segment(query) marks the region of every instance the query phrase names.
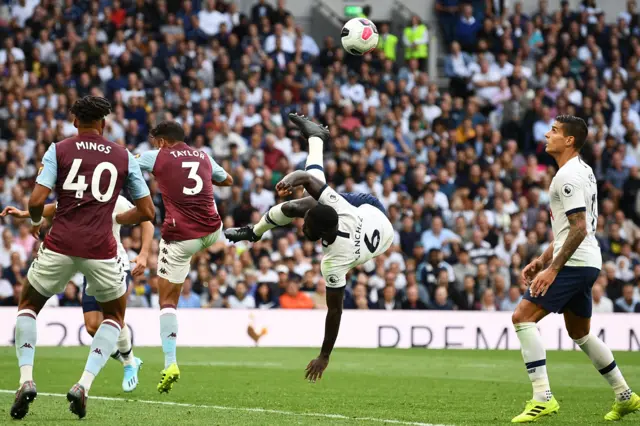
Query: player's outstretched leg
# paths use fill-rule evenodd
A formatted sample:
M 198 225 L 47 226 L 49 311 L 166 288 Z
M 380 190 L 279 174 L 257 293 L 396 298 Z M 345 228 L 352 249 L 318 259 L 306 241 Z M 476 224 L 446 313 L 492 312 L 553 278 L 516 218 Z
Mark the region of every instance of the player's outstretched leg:
M 128 326 L 125 323 L 118 338 L 117 345 L 117 352 L 124 367 L 124 376 L 122 384 L 123 391 L 128 392 L 135 390 L 138 384 L 138 373 L 142 366 L 143 362 L 141 359 L 134 356 L 133 351 L 130 331 Z
M 161 372 L 161 377 L 157 389 L 160 393 L 168 392 L 173 388 L 173 384 L 180 378 L 180 372 L 177 363 L 177 345 L 178 323 L 176 312 L 182 285 L 172 283 L 165 277 L 159 277 L 158 283 L 160 308 L 160 326 L 161 342 L 164 355 L 164 368 Z M 167 258 L 169 255 L 169 251 L 162 240 L 160 250 Z M 161 269 L 160 273 L 164 273 Z
M 125 392 L 131 392 L 137 387 L 138 381 L 138 372 L 143 362 L 138 358 L 134 357 L 132 348 L 131 335 L 128 327 L 124 325 L 118 338 L 116 349 L 110 356 L 124 367 L 124 375 L 122 387 Z M 95 297 L 86 294 L 86 278 L 85 281 L 82 302 L 84 317 L 85 328 L 88 334 L 94 337 L 104 318 L 100 307 Z
M 264 233 L 274 228 L 285 226 L 291 223 L 295 217 L 303 217 L 305 212 L 316 204 L 312 198 L 300 204 L 282 203 L 271 208 L 263 216 L 257 224 L 236 228 L 230 228 L 224 231 L 226 238 L 233 242 L 243 241 L 258 242 Z M 305 170 L 322 182 L 326 182 L 323 166 L 323 160 L 324 142 L 328 142 L 330 135 L 328 129 L 302 116 L 295 114 L 289 114 L 290 121 L 300 129 L 304 137 L 308 139 L 309 149 L 309 154 L 306 161 Z
M 20 387 L 16 393 L 14 402 L 10 410 L 11 417 L 15 419 L 23 419 L 28 413 L 30 404 L 36 399 L 37 394 L 35 382 L 33 380 L 33 370 L 37 337 L 36 319 L 38 314 L 49 298 L 38 291 L 27 281 L 20 297 L 20 301 L 17 314 L 15 330 L 15 348 L 20 370 Z M 33 265 L 29 272 L 33 274 Z M 44 292 L 42 287 L 38 287 Z
M 36 342 L 37 337 L 36 322 L 36 313 L 32 310 L 24 309 L 18 311 L 17 315 L 15 335 L 15 344 L 20 370 L 20 387 L 16 393 L 14 402 L 10 411 L 11 417 L 15 419 L 21 419 L 25 417 L 29 410 L 29 406 L 35 399 L 37 395 L 36 387 L 32 375 Z
M 564 314 L 567 330 L 574 341 L 591 360 L 594 366 L 609 384 L 613 390 L 615 395 L 615 400 L 612 409 L 604 416 L 605 420 L 615 421 L 619 420 L 626 415 L 640 410 L 640 397 L 630 389 L 616 363 L 613 355 L 611 351 L 604 342 L 595 335 L 590 332 L 590 322 L 589 318 L 583 318 L 576 315 L 571 312 L 565 312 Z
M 89 391 L 95 378 L 106 364 L 110 356 L 114 351 L 117 345 L 117 341 L 124 323 L 124 317 L 126 306 L 126 294 L 123 294 L 115 300 L 100 302 L 100 306 L 103 313 L 104 319 L 95 334 L 92 342 L 86 364 L 82 375 L 80 379 L 70 390 L 67 395 L 67 399 L 70 403 L 69 408 L 71 412 L 83 419 L 86 415 L 86 410 Z
M 531 400 L 527 401 L 524 411 L 512 419 L 512 423 L 523 423 L 537 421 L 540 417 L 559 412 L 559 406 L 550 389 L 546 366 L 546 352 L 539 332 L 535 324 L 548 313 L 539 306 L 527 300 L 522 300 L 513 315 L 512 319 L 521 347 L 521 351 L 526 368 L 533 387 L 533 395 Z

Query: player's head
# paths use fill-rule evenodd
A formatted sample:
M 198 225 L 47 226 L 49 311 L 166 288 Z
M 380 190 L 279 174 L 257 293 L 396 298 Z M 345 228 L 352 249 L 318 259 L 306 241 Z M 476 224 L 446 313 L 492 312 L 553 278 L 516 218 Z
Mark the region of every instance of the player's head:
M 312 241 L 316 241 L 319 239 L 331 240 L 336 235 L 338 228 L 338 214 L 332 207 L 320 204 L 318 204 L 306 212 L 304 219 L 303 232 L 308 239 Z
M 150 131 L 150 133 L 152 144 L 159 148 L 166 146 L 170 146 L 185 141 L 185 135 L 184 130 L 180 124 L 174 121 L 163 121 Z
M 588 134 L 588 129 L 584 120 L 578 117 L 569 115 L 559 115 L 555 120 L 550 131 L 545 134 L 546 142 L 547 140 L 546 152 L 552 155 L 556 155 L 561 154 L 568 149 L 580 152 L 586 142 Z
M 95 96 L 86 96 L 75 101 L 70 110 L 70 111 L 74 116 L 74 126 L 78 129 L 95 129 L 102 135 L 106 124 L 105 119 L 111 112 L 112 108 L 110 103 L 106 98 Z

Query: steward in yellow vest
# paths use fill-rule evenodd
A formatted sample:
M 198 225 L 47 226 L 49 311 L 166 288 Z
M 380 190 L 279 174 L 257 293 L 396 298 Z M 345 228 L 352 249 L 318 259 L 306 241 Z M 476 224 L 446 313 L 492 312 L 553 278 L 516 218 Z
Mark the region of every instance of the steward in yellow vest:
M 398 37 L 394 35 L 389 33 L 389 25 L 385 23 L 381 25 L 378 46 L 376 47 L 384 52 L 385 58 L 395 62 L 397 54 L 396 51 L 397 49 Z
M 412 18 L 411 26 L 407 26 L 404 30 L 403 37 L 403 42 L 405 46 L 405 60 L 416 59 L 421 61 L 425 61 L 428 55 L 428 49 L 429 33 L 426 25 L 421 23 L 419 17 L 414 15 Z

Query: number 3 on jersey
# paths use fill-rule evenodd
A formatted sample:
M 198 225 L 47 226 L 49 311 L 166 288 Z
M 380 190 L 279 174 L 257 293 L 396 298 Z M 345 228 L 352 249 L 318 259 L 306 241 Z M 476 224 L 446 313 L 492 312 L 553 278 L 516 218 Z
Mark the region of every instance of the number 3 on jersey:
M 117 179 L 117 169 L 112 163 L 106 162 L 102 162 L 97 165 L 93 173 L 91 184 L 91 193 L 94 199 L 104 203 L 109 201 L 113 196 Z M 76 158 L 73 162 L 70 170 L 63 184 L 63 190 L 76 191 L 75 198 L 82 199 L 88 187 L 85 176 L 78 174 L 81 165 L 83 160 Z M 100 193 L 100 182 L 102 175 L 106 171 L 110 172 L 109 184 L 105 193 Z
M 182 162 L 182 168 L 187 168 L 191 170 L 189 170 L 188 179 L 195 181 L 195 186 L 191 188 L 183 187 L 183 194 L 188 195 L 197 195 L 202 191 L 203 187 L 203 181 L 201 177 L 197 173 L 200 163 L 196 162 Z

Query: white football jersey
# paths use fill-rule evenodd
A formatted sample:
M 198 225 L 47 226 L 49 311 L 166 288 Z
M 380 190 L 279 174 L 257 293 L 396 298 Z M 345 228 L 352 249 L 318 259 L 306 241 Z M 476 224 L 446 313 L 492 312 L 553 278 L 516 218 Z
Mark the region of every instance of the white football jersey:
M 394 236 L 394 230 L 389 220 L 383 212 L 376 207 L 366 204 L 356 207 L 352 205 L 344 198 L 327 185 L 318 200 L 322 204 L 329 206 L 335 209 L 339 217 L 338 236 L 332 245 L 328 245 L 323 240 L 323 257 L 321 265 L 321 270 L 327 286 L 333 288 L 340 288 L 346 286 L 346 275 L 350 269 L 362 264 L 383 253 L 391 246 Z
M 113 224 L 112 231 L 117 244 L 118 255 L 122 260 L 124 264 L 124 270 L 129 272 L 130 268 L 130 263 L 127 252 L 124 247 L 121 240 L 120 229 L 121 231 L 121 225 L 116 222 L 115 218 L 117 214 L 123 213 L 129 210 L 135 206 L 131 202 L 121 195 L 118 198 L 113 211 Z
M 554 258 L 558 254 L 568 235 L 570 226 L 567 216 L 576 212 L 585 211 L 587 224 L 587 236 L 567 262 L 567 266 L 593 267 L 601 269 L 602 265 L 601 251 L 595 235 L 598 213 L 596 180 L 592 168 L 583 161 L 580 157 L 576 156 L 559 169 L 551 183 L 549 192 L 550 196 L 551 220 L 554 239 Z

